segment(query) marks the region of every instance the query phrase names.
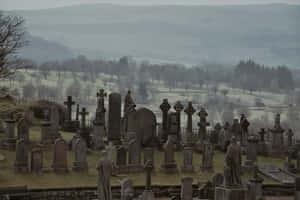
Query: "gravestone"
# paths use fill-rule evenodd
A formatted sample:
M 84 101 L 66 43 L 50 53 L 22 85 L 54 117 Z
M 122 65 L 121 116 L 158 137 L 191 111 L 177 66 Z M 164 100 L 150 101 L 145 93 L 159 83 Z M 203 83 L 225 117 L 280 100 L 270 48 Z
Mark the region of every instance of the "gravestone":
M 187 115 L 187 121 L 186 138 L 187 144 L 188 144 L 192 143 L 193 129 L 193 125 L 192 127 L 193 123 L 192 118 L 193 115 L 196 111 L 193 106 L 192 103 L 193 102 L 188 102 L 188 105 L 184 111 Z
M 257 135 L 252 135 L 248 136 L 248 142 L 247 147 L 246 160 L 244 164 L 248 167 L 252 167 L 253 165 L 257 160 L 257 155 L 258 145 L 259 139 Z
M 68 172 L 67 154 L 67 144 L 65 140 L 61 138 L 59 138 L 55 141 L 54 148 L 54 154 L 52 167 L 55 173 L 56 172 Z
M 118 93 L 111 93 L 109 96 L 109 103 L 108 130 L 108 140 L 114 142 L 112 143 L 118 144 L 120 143 L 121 135 L 121 95 Z
M 77 133 L 78 134 L 73 135 L 72 139 L 70 140 L 68 146 L 69 146 L 69 150 L 72 150 L 70 151 L 75 152 L 75 148 L 77 139 L 81 138 L 79 137 L 81 136 Z
M 210 143 L 215 144 L 215 145 L 218 144 L 219 138 L 220 133 L 222 128 L 220 124 L 221 123 L 217 123 L 214 128 L 215 129 L 211 132 L 210 139 Z
M 146 177 L 146 185 L 145 189 L 139 199 L 142 200 L 153 200 L 155 199 L 154 194 L 151 187 L 152 187 L 151 184 L 152 186 L 151 179 L 151 173 L 153 169 L 153 163 L 150 162 L 152 161 L 147 161 L 146 165 L 145 166 L 145 170 L 147 174 Z
M 12 118 L 10 119 L 5 120 L 6 125 L 5 134 L 5 143 L 9 151 L 10 150 L 15 150 L 16 146 L 15 130 L 15 126 L 16 120 Z
M 68 96 L 67 101 L 63 102 L 65 103 L 63 104 L 67 106 L 67 119 L 65 120 L 70 121 L 72 120 L 72 105 L 75 105 L 75 103 L 72 99 L 72 96 Z
M 137 172 L 142 170 L 141 159 L 141 151 L 142 149 L 140 143 L 137 138 L 135 132 L 131 132 L 130 135 L 129 143 L 128 148 L 128 163 L 129 171 L 132 172 Z
M 26 144 L 24 139 L 21 139 L 17 141 L 16 148 L 16 159 L 14 165 L 14 171 L 17 173 L 24 173 L 28 172 L 28 148 L 27 144 Z
M 193 182 L 193 178 L 191 177 L 186 177 L 181 179 L 181 200 L 193 200 L 193 188 L 192 186 Z
M 164 151 L 164 162 L 161 166 L 161 171 L 167 173 L 176 173 L 177 171 L 177 166 L 174 155 L 175 149 L 174 137 L 171 135 L 169 135 L 168 138 L 167 142 L 165 143 L 163 147 Z
M 284 148 L 283 149 L 284 144 L 283 137 L 284 130 L 281 126 L 280 121 L 280 114 L 277 114 L 275 118 L 275 124 L 273 128 L 271 129 L 270 130 L 272 134 L 271 147 L 272 145 L 272 151 L 275 155 L 277 153 L 283 152 Z
M 259 132 L 258 133 L 260 137 L 260 139 L 258 143 L 258 150 L 257 148 L 258 154 L 265 156 L 269 155 L 268 154 L 268 149 L 267 145 L 265 141 L 265 136 L 267 133 L 264 128 L 261 128 Z
M 152 165 L 153 163 L 153 167 L 155 166 L 154 161 L 154 148 L 148 147 L 143 149 L 144 155 L 144 165 L 148 162 L 146 161 L 151 161 Z
M 162 127 L 163 137 L 161 138 L 162 142 L 166 141 L 168 136 L 168 111 L 169 111 L 171 107 L 169 103 L 168 104 L 168 99 L 163 99 L 163 101 L 161 105 L 160 104 L 160 108 L 162 111 Z
M 224 123 L 223 129 L 221 133 L 222 137 L 222 141 L 220 142 L 221 148 L 225 153 L 227 149 L 227 148 L 230 143 L 230 142 L 232 135 L 230 128 L 230 126 L 229 122 L 225 122 L 225 125 Z
M 116 161 L 116 165 L 117 165 L 119 169 L 124 169 L 127 165 L 127 152 L 126 148 L 122 145 L 120 146 L 119 146 L 117 150 Z
M 78 121 L 79 121 L 79 116 L 80 108 L 79 104 L 77 104 L 76 109 L 76 113 L 75 120 Z
M 4 128 L 2 119 L 0 119 L 0 133 L 5 133 L 5 128 Z
M 48 144 L 52 144 L 53 142 L 53 138 L 51 134 L 51 123 L 48 121 L 43 121 L 41 124 L 41 144 L 48 145 Z
M 86 122 L 86 118 L 89 113 L 90 112 L 87 112 L 85 107 L 82 107 L 82 111 L 78 113 L 81 115 L 80 129 L 79 132 L 81 138 L 84 139 L 87 145 L 87 147 L 91 148 L 91 142 L 90 131 L 87 127 Z
M 99 150 L 101 150 L 105 148 L 105 145 L 104 140 L 103 140 L 106 134 L 105 127 L 103 125 L 99 125 L 96 123 L 94 123 L 93 130 L 93 137 L 94 149 Z
M 181 103 L 180 101 L 177 101 L 173 107 L 176 112 L 178 125 L 178 131 L 179 129 L 178 134 L 179 134 L 178 136 L 180 139 L 181 125 L 181 112 L 184 108 L 184 107 Z
M 29 125 L 27 121 L 23 118 L 19 121 L 17 128 L 18 136 L 18 140 L 20 139 L 24 139 L 25 143 L 29 144 Z
M 203 147 L 202 156 L 201 171 L 205 171 L 212 172 L 214 171 L 213 166 L 214 149 L 214 148 L 213 144 L 212 144 L 208 142 L 204 142 Z
M 110 143 L 105 147 L 106 151 L 107 159 L 110 160 L 111 163 L 114 164 L 113 153 L 116 148 L 113 144 L 112 142 L 108 142 Z
M 295 192 L 294 196 L 295 200 L 300 200 L 300 177 L 296 177 L 295 180 Z
M 250 125 L 250 124 L 247 119 L 245 115 L 243 114 L 241 114 L 240 120 L 241 132 L 241 136 L 240 143 L 241 141 L 241 146 L 245 146 L 247 142 L 248 134 L 248 128 Z
M 253 171 L 253 175 L 251 179 L 250 180 L 250 185 L 249 196 L 249 200 L 255 200 L 262 199 L 263 197 L 263 193 L 262 184 L 264 180 L 260 177 L 259 177 L 258 173 L 259 171 L 257 165 L 255 165 Z
M 124 126 L 125 132 L 130 131 L 134 131 L 132 130 L 128 130 L 128 115 L 134 111 L 135 111 L 136 104 L 134 102 L 131 96 L 131 92 L 129 89 L 125 97 L 124 102 L 123 112 Z
M 83 171 L 88 171 L 87 153 L 87 146 L 85 140 L 81 139 L 83 138 L 78 138 L 76 141 L 75 150 L 74 148 L 74 153 L 73 170 L 76 171 L 80 172 Z
M 97 93 L 98 101 L 96 112 L 96 117 L 94 121 L 94 125 L 103 126 L 105 130 L 105 114 L 106 110 L 104 104 L 105 106 L 105 98 L 107 95 L 104 91 L 103 89 L 100 89 L 99 93 Z
M 74 122 L 72 119 L 72 106 L 76 104 L 75 103 L 72 99 L 72 96 L 68 96 L 67 101 L 64 102 L 64 106 L 65 104 L 67 108 L 67 112 L 66 119 L 62 127 L 62 130 L 72 132 L 76 132 L 78 130 L 79 126 L 79 122 L 78 118 L 79 114 L 79 104 L 77 104 L 76 115 L 76 119 Z
M 112 195 L 110 178 L 112 173 L 113 168 L 112 167 L 112 162 L 107 158 L 107 154 L 104 152 L 103 151 L 102 157 L 98 163 L 97 167 L 98 175 L 98 182 L 97 187 L 98 199 L 101 200 L 112 200 Z
M 293 144 L 293 138 L 294 134 L 292 130 L 290 128 L 286 134 L 287 136 L 287 146 L 288 148 L 292 146 Z
M 53 142 L 54 141 L 58 138 L 60 137 L 59 130 L 59 119 L 60 119 L 59 115 L 59 111 L 57 107 L 56 106 L 52 106 L 51 109 L 50 122 L 51 120 L 51 134 L 53 138 Z
M 184 147 L 183 151 L 184 157 L 183 162 L 183 166 L 181 167 L 181 171 L 184 173 L 192 173 L 194 172 L 193 159 L 193 148 L 188 146 Z
M 132 200 L 134 196 L 134 192 L 133 183 L 131 179 L 127 179 L 127 178 L 121 181 L 121 200 Z
M 137 138 L 140 142 L 142 146 L 147 147 L 154 147 L 157 139 L 156 136 L 156 125 L 157 123 L 155 114 L 150 110 L 146 108 L 140 108 L 128 114 L 128 132 L 136 132 L 137 136 Z
M 208 115 L 206 111 L 202 106 L 201 109 L 198 115 L 200 118 L 200 122 L 197 124 L 199 128 L 198 133 L 198 140 L 195 145 L 195 147 L 194 147 L 197 152 L 201 152 L 203 149 L 203 144 L 204 142 L 207 138 L 207 131 L 206 127 L 210 125 L 209 124 L 206 120 L 206 119 Z
M 31 172 L 38 173 L 42 171 L 43 165 L 43 153 L 41 149 L 42 148 L 34 148 L 33 150 L 32 148 L 31 155 Z

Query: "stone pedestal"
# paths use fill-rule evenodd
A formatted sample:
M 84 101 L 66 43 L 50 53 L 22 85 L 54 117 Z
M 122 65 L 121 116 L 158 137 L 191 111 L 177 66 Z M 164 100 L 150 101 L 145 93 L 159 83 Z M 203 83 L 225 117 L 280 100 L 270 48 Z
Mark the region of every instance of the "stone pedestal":
M 246 149 L 246 156 L 245 167 L 251 168 L 257 160 L 257 156 L 258 144 L 259 139 L 257 135 L 251 135 L 250 137 L 249 135 L 247 142 L 248 140 L 248 145 Z
M 235 187 L 237 188 L 231 187 L 233 188 L 229 187 L 220 186 L 215 188 L 215 200 L 246 200 L 247 196 L 247 190 L 245 188 L 241 187 Z
M 4 122 L 6 122 L 5 139 L 5 144 L 8 150 L 12 151 L 16 149 L 16 144 L 15 129 L 15 125 L 16 121 L 11 119 L 9 119 Z
M 77 119 L 76 121 L 65 121 L 62 127 L 62 130 L 68 132 L 76 132 L 80 127 L 80 123 Z
M 183 151 L 184 155 L 183 166 L 181 166 L 181 171 L 184 173 L 192 173 L 194 172 L 193 159 L 193 148 L 191 147 L 184 147 L 184 153 Z
M 154 200 L 155 199 L 154 194 L 152 191 L 153 190 L 145 190 L 140 197 L 140 200 Z
M 263 196 L 263 192 L 262 187 L 263 179 L 259 177 L 255 178 L 250 179 L 250 187 L 249 196 L 249 200 L 254 200 L 261 199 Z

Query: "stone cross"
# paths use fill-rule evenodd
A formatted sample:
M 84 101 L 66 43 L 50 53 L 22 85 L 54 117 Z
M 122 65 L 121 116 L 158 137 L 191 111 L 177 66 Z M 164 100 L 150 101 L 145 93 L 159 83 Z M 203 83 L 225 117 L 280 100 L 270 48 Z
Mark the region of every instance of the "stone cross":
M 196 111 L 193 106 L 191 101 L 190 103 L 189 101 L 188 105 L 184 111 L 187 115 L 188 116 L 187 121 L 187 133 L 192 133 L 192 124 L 193 124 L 192 120 L 192 116 Z
M 176 112 L 177 116 L 178 126 L 179 133 L 181 130 L 181 112 L 184 108 L 184 107 L 181 103 L 180 101 L 177 101 L 173 107 Z
M 86 128 L 86 115 L 90 114 L 87 112 L 86 113 L 86 109 L 87 108 L 83 107 L 81 112 L 78 113 L 81 115 L 81 128 L 84 129 Z
M 71 121 L 72 117 L 72 105 L 76 104 L 74 103 L 76 102 L 72 101 L 72 96 L 68 96 L 67 102 L 66 100 L 64 103 L 65 106 L 66 104 L 68 113 L 67 120 L 70 121 Z
M 169 111 L 171 107 L 169 103 L 168 104 L 168 99 L 163 99 L 163 103 L 160 105 L 160 109 L 161 109 L 163 114 L 162 119 L 163 130 L 166 132 L 168 128 L 168 111 Z
M 76 121 L 79 121 L 79 114 L 80 110 L 79 112 L 80 107 L 79 109 L 79 104 L 77 104 L 76 113 Z
M 98 104 L 97 108 L 101 110 L 103 112 L 105 112 L 104 102 L 104 98 L 107 97 L 107 93 L 104 92 L 104 89 L 100 89 L 98 93 L 97 92 L 97 97 L 99 97 L 98 100 Z
M 202 107 L 199 113 L 198 114 L 199 118 L 200 116 L 200 122 L 198 123 L 199 129 L 200 140 L 203 141 L 206 137 L 206 131 L 207 133 L 206 127 L 210 125 L 209 124 L 206 119 L 208 115 L 208 114 L 204 108 Z

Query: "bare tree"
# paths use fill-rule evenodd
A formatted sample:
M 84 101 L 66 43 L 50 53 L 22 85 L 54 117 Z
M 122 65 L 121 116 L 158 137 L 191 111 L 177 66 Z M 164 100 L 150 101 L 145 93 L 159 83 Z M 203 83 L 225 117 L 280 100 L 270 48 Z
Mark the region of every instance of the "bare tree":
M 23 23 L 24 25 L 24 19 L 19 16 L 5 15 L 0 12 L 0 79 L 6 78 L 10 76 L 19 68 L 24 67 L 24 63 L 19 57 L 18 59 L 17 51 L 27 43 L 24 38 L 24 32 L 25 34 Z

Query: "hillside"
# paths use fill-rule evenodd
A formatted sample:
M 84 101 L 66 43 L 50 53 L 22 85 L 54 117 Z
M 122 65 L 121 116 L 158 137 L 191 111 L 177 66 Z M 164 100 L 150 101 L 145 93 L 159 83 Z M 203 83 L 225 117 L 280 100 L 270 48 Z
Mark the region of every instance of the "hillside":
M 83 5 L 43 10 L 25 11 L 15 11 L 27 20 L 28 31 L 32 34 L 55 41 L 71 48 L 76 54 L 82 53 L 91 58 L 108 57 L 115 57 L 127 55 L 142 59 L 177 62 L 191 64 L 197 64 L 206 61 L 215 61 L 225 63 L 235 63 L 239 60 L 251 57 L 259 62 L 269 65 L 287 64 L 292 67 L 299 67 L 300 60 L 299 56 L 300 50 L 300 44 L 296 42 L 300 40 L 300 24 L 299 20 L 300 6 L 292 5 L 268 5 L 234 6 L 126 6 L 103 4 Z

